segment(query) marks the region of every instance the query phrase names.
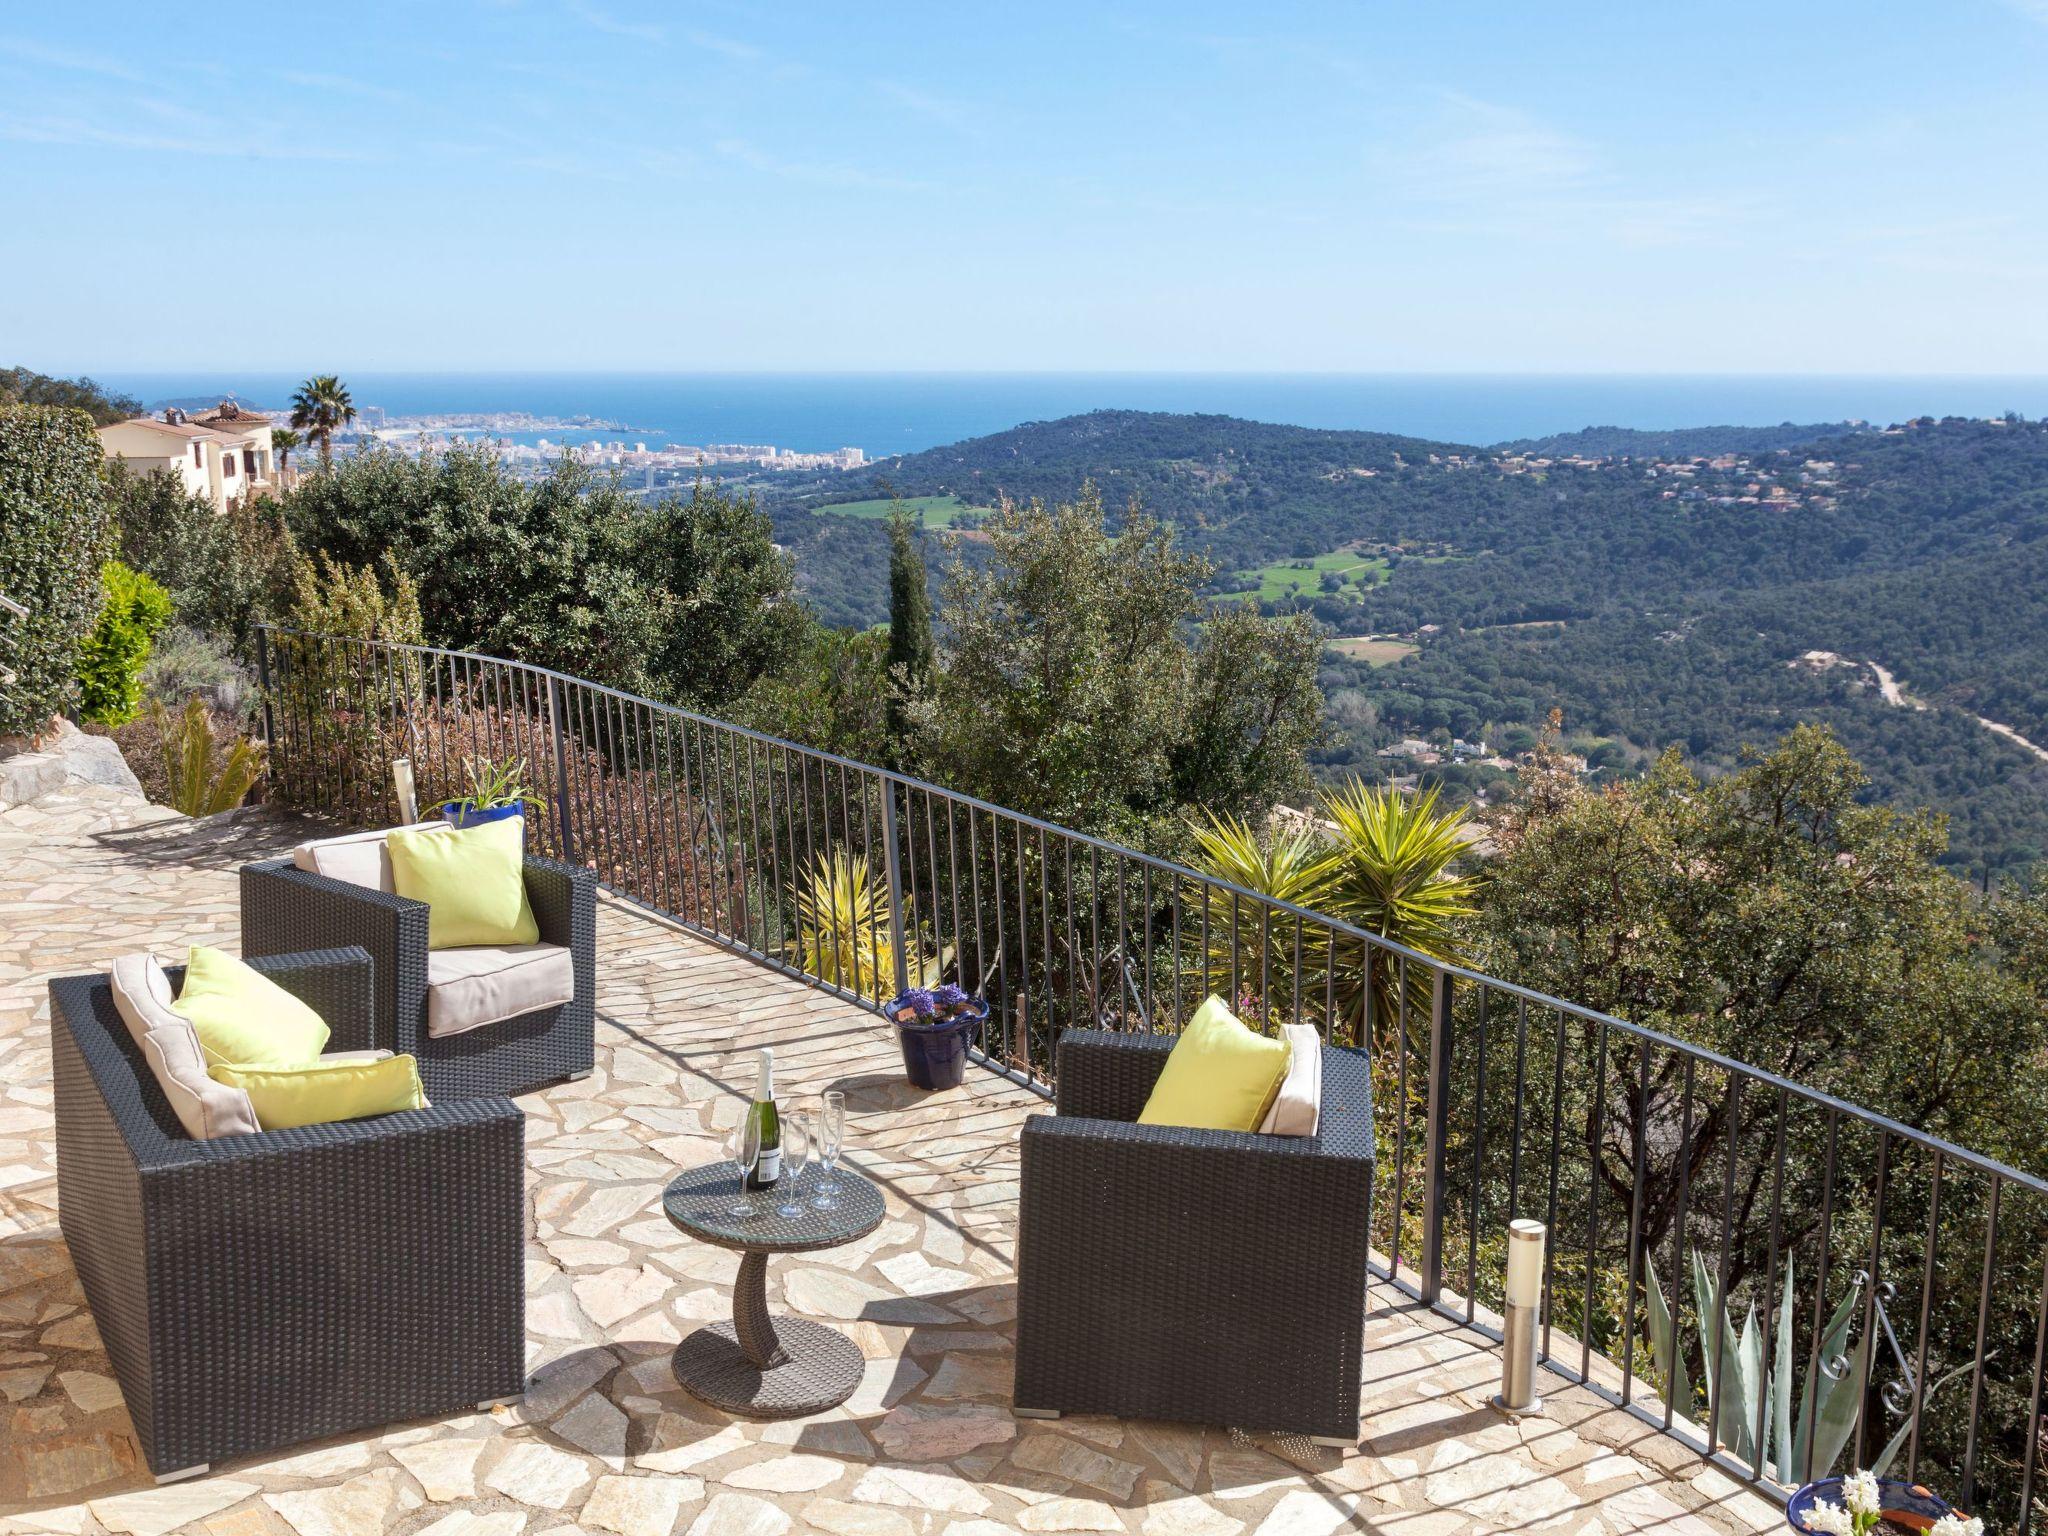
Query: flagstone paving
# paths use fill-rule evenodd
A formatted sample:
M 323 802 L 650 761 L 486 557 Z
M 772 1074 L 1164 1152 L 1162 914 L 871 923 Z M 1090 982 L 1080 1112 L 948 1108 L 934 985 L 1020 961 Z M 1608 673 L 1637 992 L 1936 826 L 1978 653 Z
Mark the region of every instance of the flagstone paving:
M 235 866 L 295 842 L 303 824 L 262 809 L 196 824 L 115 791 L 82 788 L 0 811 L 0 1415 L 0 1532 L 230 1536 L 787 1536 L 997 1536 L 1004 1532 L 1120 1532 L 1132 1536 L 1330 1536 L 1345 1530 L 1416 1536 L 1520 1530 L 1713 1536 L 1783 1527 L 1776 1507 L 1636 1420 L 1552 1382 L 1549 1417 L 1510 1424 L 1486 1407 L 1499 1364 L 1483 1341 L 1378 1286 L 1370 1299 L 1360 1448 L 1295 1457 L 1281 1443 L 1180 1426 L 1106 1420 L 1018 1421 L 1009 1413 L 1017 1127 L 1044 1103 L 990 1074 L 930 1097 L 906 1089 L 887 1028 L 869 1014 L 608 900 L 600 908 L 598 1071 L 528 1099 L 530 1392 L 513 1407 L 379 1429 L 228 1466 L 194 1482 L 152 1487 L 56 1225 L 46 977 L 101 969 L 122 952 L 237 940 Z M 868 1360 L 865 1379 L 845 1407 L 805 1423 L 734 1423 L 676 1389 L 668 1353 L 700 1321 L 727 1316 L 736 1256 L 685 1241 L 658 1213 L 658 1191 L 675 1168 L 711 1159 L 760 1045 L 776 1048 L 781 1093 L 798 1101 L 834 1085 L 848 1095 L 850 1161 L 881 1185 L 889 1207 L 881 1228 L 857 1245 L 774 1261 L 771 1301 L 847 1329 Z

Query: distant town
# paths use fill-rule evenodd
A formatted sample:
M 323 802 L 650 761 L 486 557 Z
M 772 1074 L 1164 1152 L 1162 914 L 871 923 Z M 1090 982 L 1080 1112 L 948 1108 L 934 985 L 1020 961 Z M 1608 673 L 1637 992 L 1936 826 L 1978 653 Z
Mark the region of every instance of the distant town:
M 363 409 L 353 430 L 337 434 L 338 443 L 375 443 L 409 456 L 443 450 L 458 442 L 493 444 L 508 467 L 533 477 L 545 473 L 554 461 L 568 455 L 590 466 L 623 470 L 639 478 L 641 488 L 654 489 L 689 478 L 710 467 L 739 467 L 781 472 L 860 469 L 870 463 L 864 449 L 850 446 L 824 452 L 803 452 L 770 444 L 728 443 L 650 445 L 644 438 L 631 436 L 570 442 L 551 434 L 644 433 L 649 430 L 591 416 L 548 417 L 519 412 L 394 415 L 374 407 Z

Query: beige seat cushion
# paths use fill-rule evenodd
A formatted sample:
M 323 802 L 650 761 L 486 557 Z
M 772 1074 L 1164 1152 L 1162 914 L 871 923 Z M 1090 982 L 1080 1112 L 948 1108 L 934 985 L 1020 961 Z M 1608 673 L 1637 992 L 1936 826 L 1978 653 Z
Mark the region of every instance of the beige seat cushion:
M 419 822 L 406 829 L 381 829 L 300 843 L 292 851 L 293 864 L 301 870 L 388 893 L 394 893 L 393 870 L 385 842 L 391 830 L 426 830 L 446 827 L 446 821 Z
M 1321 1077 L 1321 1040 L 1315 1028 L 1309 1025 L 1282 1025 L 1281 1029 L 1290 1046 L 1289 1064 L 1273 1103 L 1260 1127 L 1261 1133 L 1285 1136 L 1313 1136 L 1319 1127 Z
M 187 1133 L 198 1140 L 256 1132 L 260 1128 L 247 1093 L 211 1079 L 197 1032 L 189 1021 L 169 1009 L 174 998 L 167 978 L 153 955 L 130 955 L 115 961 L 110 979 L 115 1006 L 136 1039 L 146 1061 Z
M 430 1037 L 445 1037 L 544 1008 L 566 1004 L 574 999 L 574 963 L 570 948 L 546 943 L 465 947 L 431 951 L 428 956 L 427 1032 Z
M 171 1010 L 175 995 L 161 966 L 154 955 L 144 953 L 123 956 L 115 960 L 111 968 L 110 981 L 114 1004 L 139 1047 L 150 1030 L 162 1028 L 190 1027 L 189 1022 Z

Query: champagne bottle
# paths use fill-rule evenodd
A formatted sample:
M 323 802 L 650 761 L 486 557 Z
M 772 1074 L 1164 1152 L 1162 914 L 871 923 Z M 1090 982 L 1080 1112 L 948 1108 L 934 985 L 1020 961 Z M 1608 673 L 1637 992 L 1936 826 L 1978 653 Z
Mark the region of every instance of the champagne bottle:
M 747 1111 L 759 1128 L 759 1157 L 747 1183 L 748 1188 L 758 1190 L 771 1188 L 779 1181 L 781 1162 L 779 1116 L 774 1095 L 772 1050 L 763 1048 L 758 1055 L 759 1069 L 756 1096 Z

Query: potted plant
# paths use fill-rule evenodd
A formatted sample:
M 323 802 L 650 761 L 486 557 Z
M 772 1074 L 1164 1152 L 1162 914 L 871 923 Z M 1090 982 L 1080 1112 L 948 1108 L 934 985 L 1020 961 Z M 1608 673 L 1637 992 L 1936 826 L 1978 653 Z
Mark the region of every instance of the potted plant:
M 1983 1536 L 1983 1521 L 1965 1515 L 1925 1487 L 1859 1470 L 1850 1477 L 1829 1477 L 1805 1485 L 1793 1494 L 1787 1505 L 1787 1523 L 1794 1531 L 1832 1536 L 1862 1536 L 1888 1529 L 1929 1532 L 1929 1536 Z
M 468 782 L 467 793 L 443 802 L 439 808 L 443 818 L 457 828 L 497 821 L 540 809 L 540 804 L 524 781 L 527 761 L 523 758 L 496 764 L 488 758 L 466 756 L 462 759 Z
M 888 1003 L 886 1011 L 897 1027 L 907 1078 L 912 1086 L 928 1091 L 959 1086 L 963 1082 L 968 1046 L 989 1011 L 985 1000 L 968 995 L 963 988 L 950 983 L 931 988 L 913 987 Z

